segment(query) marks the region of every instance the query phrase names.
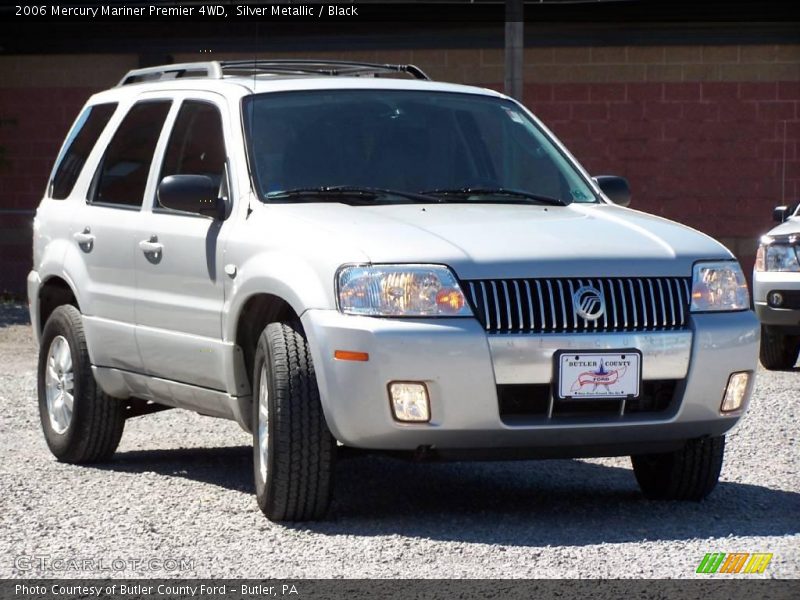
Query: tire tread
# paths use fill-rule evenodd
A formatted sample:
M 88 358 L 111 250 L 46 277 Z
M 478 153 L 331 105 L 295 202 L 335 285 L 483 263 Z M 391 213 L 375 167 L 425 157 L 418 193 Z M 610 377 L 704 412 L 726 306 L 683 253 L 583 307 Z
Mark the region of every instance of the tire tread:
M 648 498 L 660 500 L 687 500 L 700 501 L 710 494 L 717 484 L 724 457 L 725 436 L 689 440 L 682 449 L 667 453 L 631 456 L 635 476 L 643 492 Z
M 73 305 L 64 305 L 55 309 L 45 325 L 40 359 L 39 390 L 43 425 L 47 417 L 44 398 L 42 364 L 46 359 L 48 343 L 55 335 L 65 335 L 76 345 L 77 356 L 73 356 L 73 366 L 75 378 L 73 424 L 77 429 L 69 433 L 69 439 L 65 447 L 56 448 L 48 437 L 47 443 L 59 461 L 76 464 L 102 462 L 111 458 L 119 444 L 125 426 L 125 406 L 121 401 L 104 393 L 94 380 L 81 314 Z
M 269 387 L 275 396 L 274 409 L 270 416 L 273 422 L 271 466 L 270 483 L 262 509 L 270 519 L 278 521 L 301 521 L 321 519 L 329 506 L 332 484 L 335 441 L 328 430 L 322 410 L 313 363 L 308 346 L 299 323 L 274 323 L 267 326 L 259 343 L 267 348 L 265 360 L 271 360 L 270 369 L 274 384 Z
M 760 360 L 763 366 L 769 370 L 786 370 L 794 367 L 798 359 L 798 352 L 800 352 L 800 337 L 789 336 L 780 333 L 771 327 L 762 326 L 761 342 L 760 349 Z

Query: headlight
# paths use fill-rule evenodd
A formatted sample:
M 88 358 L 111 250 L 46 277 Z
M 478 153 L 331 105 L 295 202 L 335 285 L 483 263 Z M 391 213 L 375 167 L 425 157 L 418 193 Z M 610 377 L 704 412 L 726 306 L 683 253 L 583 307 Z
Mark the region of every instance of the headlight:
M 691 308 L 693 312 L 745 310 L 749 308 L 749 296 L 746 281 L 740 266 L 736 261 L 723 261 L 721 262 L 702 262 L 694 265 Z
M 365 266 L 347 266 L 340 268 L 337 274 L 339 309 L 344 313 L 359 315 L 413 317 L 455 317 L 471 316 L 472 312 L 453 273 L 446 267 L 434 265 L 369 265 Z
M 762 239 L 762 243 L 758 249 L 755 264 L 755 270 L 759 272 L 767 271 L 786 272 L 800 272 L 800 247 L 783 243 L 772 243 L 771 238 L 768 242 Z

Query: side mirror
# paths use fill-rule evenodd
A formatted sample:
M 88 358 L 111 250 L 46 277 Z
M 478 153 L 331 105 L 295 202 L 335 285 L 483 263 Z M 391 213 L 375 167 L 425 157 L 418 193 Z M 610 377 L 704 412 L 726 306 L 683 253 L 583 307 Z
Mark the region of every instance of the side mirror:
M 211 177 L 203 175 L 172 175 L 162 179 L 158 187 L 157 194 L 158 202 L 162 207 L 174 210 L 198 214 L 224 220 L 226 213 L 225 200 L 219 196 L 219 187 Z
M 774 207 L 772 215 L 773 221 L 777 223 L 781 223 L 785 221 L 788 217 L 789 207 L 784 205 Z
M 784 205 L 774 207 L 773 212 L 773 220 L 777 223 L 783 223 L 793 214 L 795 207 Z
M 606 175 L 593 177 L 602 191 L 611 201 L 618 205 L 625 207 L 629 206 L 631 202 L 631 194 L 629 185 L 627 179 L 622 177 Z

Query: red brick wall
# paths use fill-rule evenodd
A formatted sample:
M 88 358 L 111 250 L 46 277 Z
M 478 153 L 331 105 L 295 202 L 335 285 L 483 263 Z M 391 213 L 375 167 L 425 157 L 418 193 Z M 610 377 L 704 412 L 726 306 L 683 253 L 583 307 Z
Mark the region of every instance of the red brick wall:
M 5 164 L 0 164 L 0 294 L 7 292 L 18 295 L 24 292 L 24 285 L 31 261 L 31 216 L 26 211 L 35 208 L 45 189 L 48 176 L 61 144 L 71 124 L 86 99 L 94 90 L 87 88 L 37 88 L 33 89 L 0 89 L 0 148 L 4 149 Z M 2 212 L 3 208 L 15 212 Z
M 679 82 L 653 83 L 614 83 L 530 84 L 525 89 L 526 101 L 592 173 L 620 174 L 628 178 L 633 190 L 633 207 L 691 225 L 722 241 L 738 254 L 747 269 L 751 269 L 756 239 L 770 227 L 771 207 L 781 202 L 785 152 L 785 198 L 800 199 L 800 82 Z
M 89 88 L 42 87 L 44 88 L 18 89 L 0 88 L 0 147 L 4 147 L 9 166 L 0 175 L 2 186 L 2 208 L 29 209 L 35 206 L 44 191 L 47 179 L 55 158 L 69 128 L 85 101 L 96 90 Z
M 6 292 L 24 296 L 26 278 L 31 262 L 31 211 L 36 207 L 44 191 L 54 160 L 68 130 L 83 104 L 92 93 L 115 84 L 127 70 L 138 66 L 135 55 L 69 55 L 65 56 L 0 56 L 0 296 Z
M 633 207 L 680 221 L 718 238 L 737 254 L 749 272 L 758 236 L 770 228 L 771 208 L 780 202 L 785 151 L 785 199 L 800 200 L 800 45 L 750 45 L 746 46 L 687 46 L 530 48 L 525 51 L 525 101 L 593 174 L 618 174 L 629 178 L 633 191 Z M 63 136 L 86 98 L 93 92 L 114 85 L 125 71 L 137 66 L 135 55 L 77 55 L 50 57 L 0 57 L 0 181 L 0 289 L 23 294 L 25 275 L 30 266 L 29 216 L 2 211 L 35 209 Z M 337 58 L 418 64 L 435 79 L 484 85 L 498 89 L 503 78 L 503 52 L 495 49 L 421 50 L 313 54 L 319 58 Z M 175 62 L 214 58 L 253 58 L 249 55 L 206 55 L 174 55 Z

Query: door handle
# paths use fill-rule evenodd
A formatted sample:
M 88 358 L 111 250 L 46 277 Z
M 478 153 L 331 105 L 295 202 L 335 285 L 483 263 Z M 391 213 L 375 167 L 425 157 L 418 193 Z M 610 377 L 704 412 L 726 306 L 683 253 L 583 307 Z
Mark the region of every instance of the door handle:
M 74 232 L 73 237 L 78 244 L 84 252 L 89 252 L 92 250 L 95 237 L 91 232 L 90 228 L 86 227 L 83 232 Z
M 161 253 L 163 249 L 163 245 L 157 241 L 157 236 L 153 236 L 148 240 L 143 240 L 139 242 L 139 246 L 142 251 L 146 254 L 156 254 Z

